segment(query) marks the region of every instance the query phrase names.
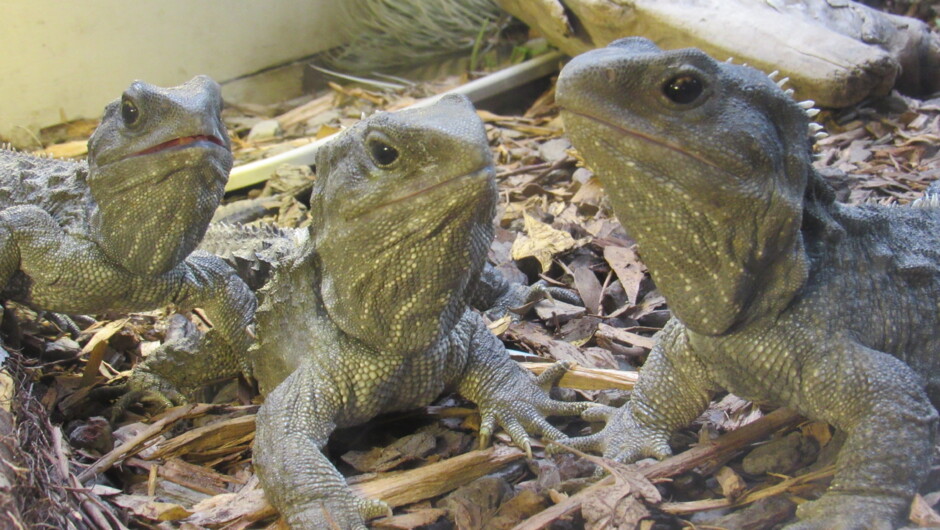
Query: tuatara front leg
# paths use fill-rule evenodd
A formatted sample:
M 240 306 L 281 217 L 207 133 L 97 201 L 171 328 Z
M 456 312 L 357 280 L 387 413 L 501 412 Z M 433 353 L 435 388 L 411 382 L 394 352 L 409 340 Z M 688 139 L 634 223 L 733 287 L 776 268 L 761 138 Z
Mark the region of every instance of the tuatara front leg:
M 831 345 L 828 352 L 815 351 L 802 367 L 801 395 L 793 407 L 806 415 L 819 418 L 848 433 L 847 439 L 838 456 L 835 476 L 829 490 L 819 500 L 801 505 L 797 512 L 800 522 L 789 525 L 788 529 L 852 529 L 891 528 L 907 514 L 911 499 L 930 468 L 932 449 L 936 441 L 937 413 L 924 391 L 922 380 L 897 357 L 845 340 Z
M 242 369 L 242 356 L 236 355 L 228 342 L 222 339 L 217 330 L 202 333 L 183 315 L 177 314 L 172 317 L 165 342 L 136 367 L 127 382 L 122 385 L 103 388 L 100 393 L 106 396 L 121 395 L 112 408 L 112 421 L 117 421 L 127 408 L 136 403 L 152 404 L 156 409 L 178 405 L 187 402 L 189 395 L 203 385 L 249 373 Z
M 766 385 L 781 387 L 780 381 L 799 382 L 799 393 L 791 396 L 787 405 L 808 416 L 819 418 L 848 433 L 848 439 L 839 454 L 835 479 L 827 493 L 818 500 L 800 506 L 798 513 L 801 521 L 787 527 L 795 529 L 846 529 L 889 528 L 905 514 L 910 498 L 929 467 L 930 448 L 934 444 L 937 416 L 918 378 L 906 364 L 894 357 L 848 341 L 801 337 L 798 344 L 831 344 L 828 353 L 816 349 L 808 356 L 804 347 L 800 369 L 793 369 L 794 376 L 779 378 Z M 593 435 L 565 440 L 565 444 L 579 449 L 602 452 L 606 457 L 627 463 L 646 457 L 664 458 L 672 453 L 667 442 L 675 430 L 689 423 L 706 408 L 715 385 L 705 377 L 706 369 L 690 346 L 687 332 L 673 319 L 664 329 L 641 372 L 630 402 L 616 410 L 605 407 L 586 411 L 585 419 L 608 420 L 604 429 Z M 746 394 L 726 380 L 722 386 Z M 893 428 L 900 421 L 904 429 Z
M 351 492 L 343 477 L 322 453 L 322 449 L 336 425 L 336 420 L 347 400 L 341 393 L 345 387 L 315 368 L 312 360 L 308 359 L 268 395 L 257 416 L 257 428 L 254 446 L 253 463 L 268 499 L 278 510 L 292 528 L 307 528 L 366 529 L 365 520 L 391 513 L 385 502 L 358 497 Z
M 494 267 L 487 262 L 482 271 L 471 300 L 471 305 L 484 312 L 490 319 L 497 319 L 503 317 L 508 312 L 546 298 L 550 298 L 573 304 L 582 304 L 579 296 L 571 290 L 548 285 L 542 280 L 530 286 L 510 282 Z
M 173 302 L 182 308 L 199 307 L 205 309 L 214 327 L 203 335 L 195 331 L 168 333 L 168 340 L 135 369 L 125 388 L 126 392 L 115 405 L 114 414 L 119 415 L 132 403 L 144 400 L 167 406 L 179 404 L 186 401 L 186 395 L 207 383 L 252 373 L 247 351 L 253 342 L 250 331 L 256 308 L 256 297 L 231 268 L 218 257 L 196 250 L 179 267 L 182 271 L 182 282 Z
M 687 335 L 677 320 L 672 319 L 657 336 L 657 341 L 640 372 L 640 377 L 627 404 L 617 409 L 598 407 L 586 410 L 582 416 L 589 421 L 607 421 L 606 426 L 601 431 L 588 436 L 566 439 L 563 444 L 582 450 L 602 452 L 605 457 L 626 463 L 649 457 L 664 458 L 672 454 L 668 441 L 673 432 L 691 422 L 708 407 L 715 385 L 706 378 L 706 370 L 689 347 Z
M 561 377 L 567 369 L 567 363 L 558 363 L 536 379 L 511 360 L 502 344 L 491 332 L 477 313 L 467 310 L 458 324 L 452 338 L 454 351 L 465 357 L 466 361 L 455 382 L 459 393 L 477 404 L 481 413 L 480 446 L 486 446 L 495 428 L 499 425 L 506 430 L 513 442 L 531 457 L 531 447 L 528 433 L 537 433 L 549 439 L 562 439 L 565 435 L 544 418 L 554 415 L 576 415 L 593 406 L 592 402 L 566 402 L 553 400 L 547 392 Z
M 231 362 L 235 363 L 243 373 L 250 374 L 250 364 L 246 352 L 253 342 L 250 328 L 253 324 L 257 303 L 255 295 L 231 267 L 218 257 L 202 251 L 194 251 L 182 264 L 186 272 L 183 286 L 174 301 L 178 306 L 189 308 L 200 307 L 206 311 L 214 327 L 208 334 L 217 333 L 230 349 Z

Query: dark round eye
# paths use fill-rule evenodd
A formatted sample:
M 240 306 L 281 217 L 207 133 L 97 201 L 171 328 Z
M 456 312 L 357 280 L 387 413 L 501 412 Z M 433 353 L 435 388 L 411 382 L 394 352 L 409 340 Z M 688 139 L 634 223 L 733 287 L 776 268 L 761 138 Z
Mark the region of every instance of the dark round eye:
M 136 104 L 129 99 L 123 99 L 121 103 L 121 115 L 126 126 L 133 126 L 139 120 L 140 114 L 139 110 Z
M 688 104 L 694 102 L 702 93 L 704 89 L 703 83 L 697 78 L 691 75 L 685 74 L 674 77 L 665 83 L 662 90 L 665 96 L 670 100 L 679 104 Z
M 399 156 L 398 150 L 382 141 L 374 140 L 369 143 L 369 150 L 374 161 L 380 166 L 387 166 L 395 162 Z

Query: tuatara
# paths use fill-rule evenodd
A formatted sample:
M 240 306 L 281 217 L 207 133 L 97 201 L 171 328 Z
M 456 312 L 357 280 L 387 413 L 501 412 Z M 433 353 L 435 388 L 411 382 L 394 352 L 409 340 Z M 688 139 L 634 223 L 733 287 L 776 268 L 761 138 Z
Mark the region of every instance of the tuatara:
M 257 416 L 254 464 L 267 497 L 294 528 L 364 528 L 364 521 L 389 511 L 384 502 L 356 497 L 321 450 L 334 428 L 362 423 L 380 413 L 422 406 L 446 390 L 454 390 L 477 403 L 481 410 L 480 443 L 484 446 L 498 424 L 505 428 L 515 443 L 530 453 L 527 430 L 555 439 L 563 434 L 546 421 L 545 415 L 578 414 L 591 404 L 553 401 L 546 391 L 563 373 L 566 365 L 559 363 L 536 379 L 514 363 L 470 303 L 485 300 L 513 298 L 506 293 L 538 291 L 509 288 L 493 269 L 481 278 L 492 237 L 496 195 L 493 165 L 483 125 L 465 96 L 448 96 L 429 107 L 374 115 L 344 132 L 318 151 L 308 230 L 216 226 L 206 246 L 229 259 L 251 283 L 260 284 L 256 337 L 246 362 L 219 360 L 226 352 L 170 355 L 167 349 L 145 367 L 178 388 L 238 372 L 223 373 L 218 367 L 247 364 L 266 399 Z
M 217 257 L 196 249 L 222 196 L 233 158 L 221 114 L 222 100 L 218 84 L 202 75 L 180 86 L 166 89 L 135 81 L 120 98 L 107 106 L 100 125 L 89 139 L 88 163 L 39 157 L 9 149 L 0 149 L 0 285 L 4 285 L 2 296 L 40 309 L 66 313 L 151 310 L 166 304 L 205 308 L 216 327 L 207 339 L 244 352 L 250 344 L 249 326 L 256 303 L 254 295 L 228 265 Z
M 568 136 L 605 185 L 617 216 L 637 240 L 642 256 L 675 316 L 662 331 L 642 371 L 631 401 L 620 409 L 586 413 L 609 421 L 601 432 L 571 443 L 622 461 L 669 455 L 669 434 L 698 417 L 716 391 L 723 389 L 752 400 L 790 407 L 811 418 L 823 420 L 848 433 L 838 458 L 836 475 L 825 496 L 799 507 L 796 528 L 887 528 L 899 522 L 930 466 L 940 389 L 940 201 L 930 195 L 915 207 L 851 206 L 835 202 L 833 192 L 812 165 L 812 136 L 821 128 L 806 116 L 813 102 L 797 102 L 766 75 L 749 67 L 719 62 L 694 49 L 663 51 L 646 39 L 632 38 L 578 56 L 563 68 L 556 90 Z

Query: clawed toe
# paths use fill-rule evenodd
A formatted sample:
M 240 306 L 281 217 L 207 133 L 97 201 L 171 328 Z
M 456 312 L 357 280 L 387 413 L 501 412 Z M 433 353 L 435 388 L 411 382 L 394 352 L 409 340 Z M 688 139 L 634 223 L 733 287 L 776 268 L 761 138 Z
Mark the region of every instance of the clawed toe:
M 137 403 L 145 405 L 147 409 L 157 411 L 186 403 L 186 397 L 175 388 L 159 377 L 142 371 L 137 371 L 128 382 L 112 387 L 109 392 L 116 392 L 122 394 L 112 407 L 111 422 L 116 423 L 130 407 Z
M 566 452 L 570 449 L 574 449 L 581 452 L 602 453 L 606 446 L 604 437 L 596 433 L 591 435 L 576 437 L 565 437 L 554 440 L 555 443 L 551 443 L 546 447 L 546 451 L 550 454 L 560 454 Z

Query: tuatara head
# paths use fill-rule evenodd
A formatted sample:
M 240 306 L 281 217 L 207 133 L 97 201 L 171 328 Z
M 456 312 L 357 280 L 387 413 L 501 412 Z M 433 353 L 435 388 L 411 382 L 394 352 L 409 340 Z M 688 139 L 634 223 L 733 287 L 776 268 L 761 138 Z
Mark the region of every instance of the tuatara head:
M 133 272 L 148 275 L 159 274 L 171 269 L 193 251 L 203 236 L 213 213 L 221 198 L 233 161 L 226 129 L 221 119 L 222 101 L 219 85 L 206 76 L 198 76 L 182 85 L 171 88 L 161 88 L 138 81 L 132 83 L 120 99 L 107 105 L 101 124 L 89 140 L 89 186 L 97 206 L 93 219 L 93 229 L 108 257 Z
M 321 292 L 331 319 L 346 333 L 382 351 L 421 352 L 451 328 L 466 308 L 467 290 L 480 274 L 492 237 L 496 193 L 493 164 L 484 127 L 467 97 L 449 96 L 428 107 L 374 115 L 344 132 L 317 152 L 317 179 L 311 198 L 312 240 L 323 273 Z
M 751 68 L 720 62 L 695 49 L 663 51 L 647 39 L 628 38 L 578 56 L 565 66 L 558 80 L 556 98 L 561 107 L 567 134 L 605 185 L 617 216 L 636 240 L 658 286 L 678 318 L 691 330 L 710 335 L 723 333 L 749 319 L 786 304 L 805 281 L 806 267 L 800 232 L 804 192 L 811 169 L 809 121 L 805 110 L 765 74 Z

